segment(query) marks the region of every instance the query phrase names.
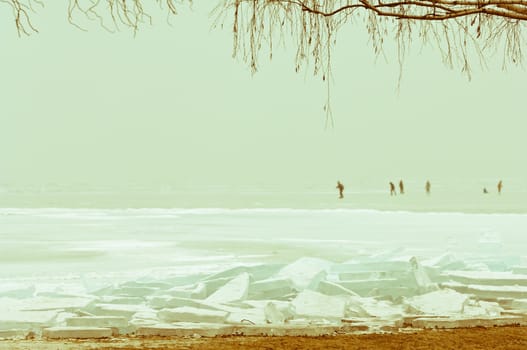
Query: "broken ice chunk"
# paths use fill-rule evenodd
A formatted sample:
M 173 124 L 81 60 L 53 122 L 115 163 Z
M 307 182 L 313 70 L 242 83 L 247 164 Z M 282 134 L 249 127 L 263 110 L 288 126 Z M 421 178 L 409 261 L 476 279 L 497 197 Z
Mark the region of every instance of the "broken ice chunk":
M 226 303 L 243 300 L 247 299 L 249 285 L 250 281 L 250 275 L 245 272 L 233 279 L 217 290 L 212 294 L 206 298 L 206 303 Z
M 333 263 L 329 261 L 316 258 L 303 257 L 284 267 L 274 276 L 277 278 L 288 278 L 292 281 L 294 288 L 300 291 L 310 288 L 311 289 L 315 289 L 320 281 L 325 279 L 327 272 Z

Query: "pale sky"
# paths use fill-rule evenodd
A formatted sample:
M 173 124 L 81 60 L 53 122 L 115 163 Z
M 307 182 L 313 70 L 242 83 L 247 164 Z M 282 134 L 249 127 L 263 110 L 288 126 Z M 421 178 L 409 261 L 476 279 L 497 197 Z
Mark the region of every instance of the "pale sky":
M 123 182 L 150 185 L 266 185 L 299 183 L 312 184 L 334 183 L 338 179 L 363 179 L 393 177 L 526 177 L 527 171 L 523 152 L 527 147 L 525 111 L 523 107 L 527 72 L 513 66 L 503 73 L 499 56 L 492 60 L 488 72 L 475 65 L 473 80 L 469 82 L 458 69 L 453 71 L 444 66 L 439 55 L 431 49 L 414 48 L 405 63 L 401 91 L 396 92 L 399 69 L 395 54 L 388 43 L 386 50 L 387 61 L 376 59 L 359 22 L 341 32 L 333 57 L 332 104 L 335 126 L 326 130 L 323 107 L 326 87 L 319 77 L 313 78 L 311 71 L 294 73 L 295 48 L 277 49 L 271 62 L 262 58 L 260 70 L 254 77 L 240 59 L 231 59 L 232 41 L 230 29 L 212 30 L 206 1 L 196 1 L 193 11 L 182 10 L 169 27 L 161 17 L 150 27 L 145 25 L 135 38 L 125 30 L 116 34 L 106 32 L 93 23 L 85 33 L 68 24 L 65 5 L 49 5 L 33 17 L 41 33 L 26 38 L 17 36 L 7 5 L 2 5 L 1 19 L 0 148 L 0 184 L 86 183 L 105 186 Z

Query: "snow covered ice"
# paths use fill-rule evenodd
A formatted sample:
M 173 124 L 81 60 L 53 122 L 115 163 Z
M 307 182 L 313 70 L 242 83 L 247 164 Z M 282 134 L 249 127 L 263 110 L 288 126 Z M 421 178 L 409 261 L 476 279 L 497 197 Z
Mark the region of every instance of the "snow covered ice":
M 20 334 L 20 330 L 59 338 L 72 335 L 105 337 L 116 332 L 144 334 L 187 334 L 185 330 L 211 335 L 233 332 L 243 334 L 279 334 L 276 327 L 282 327 L 284 334 L 316 326 L 321 333 L 351 324 L 371 325 L 388 324 L 394 327 L 448 327 L 502 324 L 525 324 L 527 320 L 527 258 L 526 254 L 527 214 L 482 214 L 387 212 L 369 210 L 263 209 L 0 209 L 0 257 L 3 267 L 0 271 L 0 330 L 7 334 Z

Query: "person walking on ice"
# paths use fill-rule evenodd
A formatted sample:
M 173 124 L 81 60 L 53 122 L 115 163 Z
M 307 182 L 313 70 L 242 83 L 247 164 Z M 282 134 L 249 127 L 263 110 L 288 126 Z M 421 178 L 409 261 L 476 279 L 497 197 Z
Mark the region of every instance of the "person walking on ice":
M 498 191 L 498 194 L 501 194 L 502 188 L 503 186 L 502 181 L 501 179 L 498 183 L 497 187 Z
M 339 181 L 337 181 L 337 185 L 336 187 L 339 191 L 339 199 L 340 199 L 344 198 L 343 193 L 344 189 L 344 185 Z
M 395 184 L 394 186 L 393 182 L 391 182 L 389 183 L 390 187 L 390 194 L 391 196 L 396 195 Z
M 431 184 L 429 180 L 427 180 L 425 186 L 425 190 L 427 194 L 430 194 L 431 188 Z
M 404 194 L 404 185 L 403 180 L 400 180 L 399 182 L 399 186 L 400 194 Z

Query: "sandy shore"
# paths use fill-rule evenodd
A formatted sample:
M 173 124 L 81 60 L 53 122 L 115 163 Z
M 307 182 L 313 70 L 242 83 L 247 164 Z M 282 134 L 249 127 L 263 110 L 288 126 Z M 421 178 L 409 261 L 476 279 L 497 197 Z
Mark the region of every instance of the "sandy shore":
M 200 349 L 208 350 L 217 349 L 355 349 L 367 350 L 394 349 L 436 349 L 477 350 L 485 349 L 502 350 L 522 350 L 527 349 L 527 327 L 495 327 L 493 328 L 478 328 L 447 330 L 431 330 L 413 331 L 406 333 L 380 334 L 342 335 L 319 337 L 252 337 L 234 336 L 211 338 L 137 338 L 131 337 L 102 340 L 63 340 L 57 341 L 35 340 L 18 340 L 0 341 L 0 349 L 11 349 L 15 350 L 30 349 L 55 350 L 92 349 Z

